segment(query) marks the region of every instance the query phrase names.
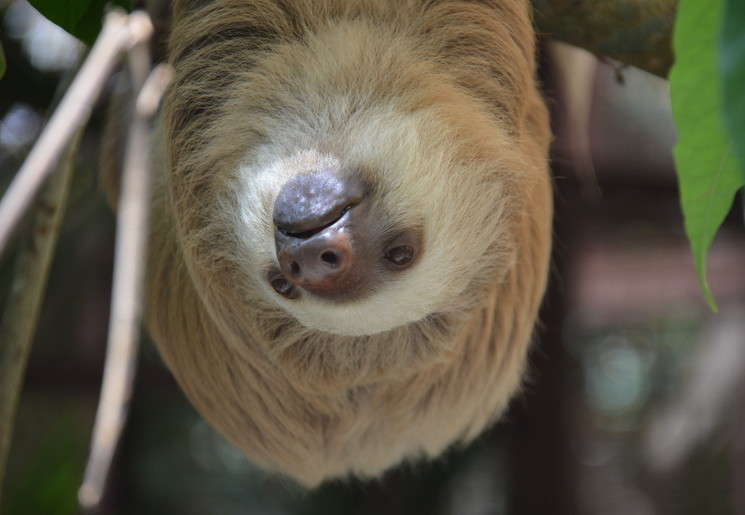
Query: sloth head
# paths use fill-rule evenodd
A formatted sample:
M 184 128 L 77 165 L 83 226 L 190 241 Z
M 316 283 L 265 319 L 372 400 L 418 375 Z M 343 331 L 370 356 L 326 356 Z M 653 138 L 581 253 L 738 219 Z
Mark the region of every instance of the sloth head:
M 303 42 L 274 45 L 271 52 L 244 54 L 251 61 L 235 68 L 222 64 L 228 85 L 208 98 L 214 104 L 199 110 L 199 138 L 188 138 L 193 123 L 184 112 L 199 109 L 200 98 L 182 98 L 178 80 L 165 106 L 172 119 L 170 140 L 183 142 L 171 148 L 172 192 L 185 249 L 195 278 L 210 270 L 220 258 L 232 263 L 204 283 L 205 291 L 224 281 L 220 296 L 237 294 L 234 303 L 271 306 L 277 307 L 308 328 L 341 335 L 371 335 L 416 322 L 435 314 L 467 310 L 509 265 L 515 251 L 514 223 L 525 197 L 514 192 L 528 188 L 537 165 L 515 146 L 516 129 L 507 109 L 496 112 L 463 89 L 456 79 L 441 72 L 436 59 L 412 47 L 409 40 L 359 22 L 339 23 Z M 177 203 L 196 199 L 187 208 L 179 209 Z

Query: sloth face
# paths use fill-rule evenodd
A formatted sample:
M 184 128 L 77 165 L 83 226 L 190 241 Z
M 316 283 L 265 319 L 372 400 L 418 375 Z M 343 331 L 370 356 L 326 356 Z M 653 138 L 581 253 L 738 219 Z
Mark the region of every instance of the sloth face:
M 201 242 L 212 254 L 235 255 L 238 270 L 230 280 L 282 309 L 308 328 L 343 335 L 370 335 L 414 322 L 434 314 L 468 308 L 515 254 L 510 217 L 521 209 L 513 187 L 523 179 L 525 164 L 509 134 L 510 127 L 465 92 L 428 57 L 412 58 L 410 45 L 391 35 L 380 46 L 386 50 L 371 55 L 370 39 L 381 39 L 380 32 L 365 35 L 365 25 L 342 24 L 303 44 L 280 44 L 242 73 L 221 94 L 228 98 L 219 111 L 220 124 L 210 128 L 216 140 L 229 140 L 242 155 L 232 166 L 220 155 L 209 166 L 209 187 L 190 192 L 210 215 L 200 217 L 218 225 L 197 233 L 214 240 Z M 359 63 L 374 60 L 368 68 Z M 215 240 L 214 234 L 230 235 Z
M 348 139 L 334 151 L 320 151 L 324 143 L 279 158 L 274 144 L 261 149 L 267 155 L 251 156 L 241 166 L 237 174 L 242 194 L 237 200 L 243 223 L 237 227 L 238 235 L 242 235 L 250 274 L 264 295 L 309 328 L 339 334 L 354 335 L 373 334 L 423 319 L 430 314 L 448 311 L 477 299 L 479 286 L 493 279 L 499 264 L 509 258 L 511 239 L 509 235 L 509 181 L 503 158 L 489 162 L 484 156 L 462 156 L 454 135 L 431 131 L 444 122 L 431 119 L 438 113 L 371 113 L 347 122 Z M 397 131 L 380 138 L 375 136 L 376 116 L 385 116 Z

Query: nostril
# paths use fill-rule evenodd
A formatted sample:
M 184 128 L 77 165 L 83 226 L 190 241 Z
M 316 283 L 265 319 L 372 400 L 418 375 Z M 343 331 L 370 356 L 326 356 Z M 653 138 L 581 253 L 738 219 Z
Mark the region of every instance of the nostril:
M 340 257 L 337 252 L 330 250 L 326 250 L 321 255 L 321 261 L 325 264 L 330 267 L 335 268 L 339 265 L 340 261 Z
M 272 286 L 276 292 L 285 297 L 289 297 L 293 289 L 293 285 L 283 278 L 277 278 L 270 282 Z
M 292 261 L 289 266 L 290 266 L 290 271 L 293 277 L 297 278 L 299 276 L 300 272 L 300 265 L 296 262 L 298 261 Z
M 285 279 L 281 274 L 279 270 L 274 269 L 269 272 L 267 278 L 273 289 L 280 295 L 288 299 L 295 299 L 299 297 L 300 293 L 298 289 L 294 287 L 294 285 Z

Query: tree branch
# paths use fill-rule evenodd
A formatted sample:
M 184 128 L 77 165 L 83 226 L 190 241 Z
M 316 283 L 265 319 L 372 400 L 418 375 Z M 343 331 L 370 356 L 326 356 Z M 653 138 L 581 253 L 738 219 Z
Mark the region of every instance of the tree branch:
M 112 460 L 126 419 L 134 376 L 138 347 L 144 286 L 150 191 L 149 164 L 151 133 L 150 122 L 156 111 L 170 77 L 170 69 L 164 65 L 157 66 L 150 74 L 150 57 L 147 47 L 148 40 L 143 37 L 140 43 L 128 51 L 129 72 L 135 97 L 132 108 L 133 114 L 129 129 L 117 216 L 117 235 L 110 323 L 104 376 L 88 462 L 83 483 L 78 492 L 79 501 L 85 512 L 96 512 L 103 496 Z M 133 13 L 130 24 L 147 24 L 148 33 L 152 31 L 149 18 L 141 13 Z
M 0 327 L 0 495 L 2 490 L 4 472 L 12 438 L 15 416 L 27 363 L 31 349 L 36 326 L 42 303 L 47 279 L 59 231 L 83 128 L 79 126 L 76 133 L 61 160 L 57 173 L 52 176 L 41 192 L 32 215 L 30 228 L 19 252 L 10 294 Z
M 127 29 L 127 17 L 123 13 L 113 12 L 107 15 L 105 25 L 96 43 L 69 89 L 0 202 L 0 254 L 4 250 L 9 239 L 36 194 L 49 176 L 66 145 L 78 127 L 86 123 L 93 104 L 115 64 L 119 53 L 132 38 Z
M 122 50 L 128 50 L 130 59 L 143 84 L 150 69 L 150 62 L 146 45 L 152 31 L 147 15 L 135 13 L 129 16 L 116 12 L 107 15 L 102 33 L 47 126 L 0 203 L 0 253 L 39 190 L 43 188 L 26 242 L 19 257 L 11 293 L 0 327 L 0 487 L 10 445 L 14 419 L 44 289 L 69 184 L 77 143 L 69 147 L 58 173 L 52 175 L 53 166 L 74 134 L 79 139 L 93 103 Z M 94 484 L 103 486 L 113 450 L 106 446 L 117 440 L 126 411 L 125 407 L 131 382 L 139 325 L 147 213 L 147 168 L 148 120 L 153 114 L 163 88 L 156 78 L 149 97 L 141 101 L 136 110 L 138 126 L 133 128 L 126 166 L 125 186 L 128 193 L 120 206 L 120 232 L 117 243 L 117 260 L 110 341 L 104 380 L 104 401 L 113 403 L 99 411 L 96 430 L 100 433 L 93 457 L 101 458 L 89 473 L 96 475 Z M 105 394 L 111 390 L 119 395 Z
M 665 78 L 673 62 L 672 45 L 672 32 L 678 0 L 531 0 L 535 9 L 535 23 L 540 34 L 583 48 L 597 55 L 615 59 Z

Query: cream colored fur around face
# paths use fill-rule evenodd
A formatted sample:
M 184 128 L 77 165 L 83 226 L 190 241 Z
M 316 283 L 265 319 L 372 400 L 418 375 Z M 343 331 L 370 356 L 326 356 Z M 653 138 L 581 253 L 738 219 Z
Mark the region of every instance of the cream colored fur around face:
M 520 384 L 536 314 L 545 285 L 550 242 L 551 204 L 546 154 L 549 136 L 547 114 L 534 84 L 534 46 L 527 1 L 282 0 L 215 0 L 177 3 L 168 55 L 177 72 L 161 115 L 164 158 L 157 175 L 147 314 L 149 328 L 168 366 L 198 410 L 256 463 L 309 485 L 348 474 L 375 476 L 406 458 L 437 455 L 454 442 L 467 442 L 498 416 Z M 282 299 L 266 281 L 267 270 L 276 263 L 272 205 L 285 180 L 319 168 L 354 171 L 371 186 L 375 218 L 421 229 L 423 245 L 417 263 L 358 300 L 332 303 L 305 293 L 295 300 Z

